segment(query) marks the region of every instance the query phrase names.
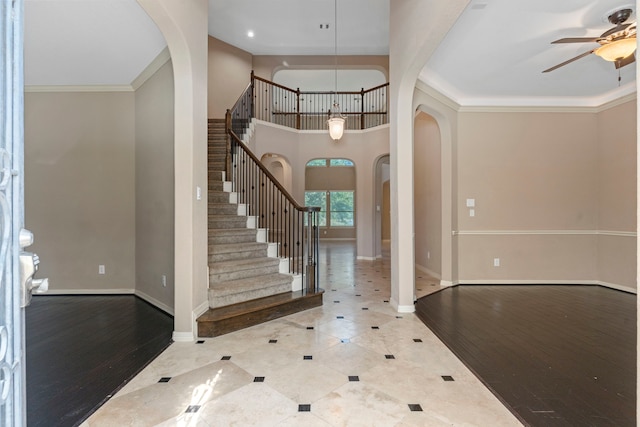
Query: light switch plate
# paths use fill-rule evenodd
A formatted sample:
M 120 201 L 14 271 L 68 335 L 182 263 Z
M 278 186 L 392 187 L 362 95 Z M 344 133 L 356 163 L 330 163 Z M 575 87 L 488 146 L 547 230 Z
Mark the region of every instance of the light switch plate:
M 473 208 L 471 207 L 475 207 L 475 199 L 466 199 L 466 207 Z

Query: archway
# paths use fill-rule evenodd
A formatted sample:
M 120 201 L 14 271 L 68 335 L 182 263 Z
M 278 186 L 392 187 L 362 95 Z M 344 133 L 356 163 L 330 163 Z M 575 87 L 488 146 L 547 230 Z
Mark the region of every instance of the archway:
M 436 279 L 441 279 L 442 275 L 442 184 L 441 138 L 438 123 L 431 115 L 418 111 L 415 117 L 414 124 L 414 199 L 415 259 L 416 269 Z
M 383 241 L 385 243 L 390 242 L 391 236 L 391 216 L 390 193 L 390 184 L 391 180 L 390 171 L 390 156 L 388 154 L 378 157 L 375 163 L 374 172 L 374 231 L 375 258 L 382 258 Z
M 292 168 L 290 162 L 286 157 L 276 153 L 266 153 L 261 156 L 261 162 L 284 188 L 291 194 L 293 193 L 292 176 Z

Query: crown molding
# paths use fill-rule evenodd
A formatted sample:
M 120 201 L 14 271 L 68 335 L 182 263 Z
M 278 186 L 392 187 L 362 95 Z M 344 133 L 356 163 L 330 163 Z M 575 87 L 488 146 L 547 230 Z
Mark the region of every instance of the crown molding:
M 166 63 L 171 59 L 169 48 L 165 47 L 143 71 L 132 81 L 131 86 L 134 91 L 141 87 L 146 81 L 150 78 Z
M 41 85 L 24 86 L 24 92 L 27 93 L 52 93 L 75 92 L 133 92 L 134 90 L 131 85 L 83 85 L 79 86 L 71 85 L 53 85 L 49 86 Z
M 616 90 L 597 97 L 501 97 L 470 98 L 458 93 L 454 89 L 446 90 L 446 84 L 438 84 L 437 80 L 432 77 L 427 80 L 424 75 L 420 75 L 414 87 L 458 112 L 488 112 L 492 113 L 519 112 L 589 113 L 598 113 L 636 99 L 637 95 L 636 84 L 628 84 Z

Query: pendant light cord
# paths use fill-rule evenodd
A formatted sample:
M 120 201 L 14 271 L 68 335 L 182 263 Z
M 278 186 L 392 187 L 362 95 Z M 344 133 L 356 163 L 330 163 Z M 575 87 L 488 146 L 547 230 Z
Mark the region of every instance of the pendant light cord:
M 337 102 L 337 75 L 338 73 L 337 68 L 338 64 L 337 53 L 337 0 L 334 0 L 334 57 L 335 67 L 334 72 L 335 70 L 334 79 L 335 88 L 334 97 L 334 104 L 338 103 Z

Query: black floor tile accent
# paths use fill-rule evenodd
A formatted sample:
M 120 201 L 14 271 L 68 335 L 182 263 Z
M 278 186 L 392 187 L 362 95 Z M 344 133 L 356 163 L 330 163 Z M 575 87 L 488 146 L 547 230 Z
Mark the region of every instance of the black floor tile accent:
M 221 360 L 230 360 L 231 358 L 231 356 L 222 356 Z
M 454 381 L 454 378 L 453 377 L 448 375 L 443 375 L 445 376 L 441 376 L 444 381 Z
M 253 383 L 254 382 L 264 382 L 265 378 L 264 376 L 258 376 L 254 377 Z
M 277 343 L 277 340 L 276 339 L 273 339 L 269 340 L 269 343 Z
M 163 377 L 161 378 L 160 378 L 158 382 L 161 383 L 168 383 L 171 379 L 173 377 Z
M 415 341 L 413 342 L 419 343 L 423 342 L 422 339 L 417 338 L 412 340 Z
M 194 413 L 198 412 L 201 407 L 200 405 L 192 405 L 188 406 L 185 412 L 186 413 Z
M 303 358 L 303 360 L 312 360 L 313 358 L 313 356 L 309 355 L 304 355 Z
M 363 307 L 362 310 L 369 310 L 367 307 Z
M 423 411 L 423 410 L 420 404 L 408 404 L 410 411 L 414 411 L 412 412 L 419 411 Z
M 387 359 L 395 359 L 395 356 L 390 354 L 386 354 L 385 357 Z
M 314 330 L 314 327 L 312 326 L 310 326 L 305 328 L 308 330 Z
M 197 339 L 196 344 L 203 344 L 206 342 L 203 340 L 198 340 Z
M 311 405 L 309 404 L 299 404 L 298 411 L 301 412 L 310 412 L 311 410 Z
M 371 326 L 371 329 L 375 330 L 379 330 L 380 329 L 379 326 Z
M 344 319 L 344 316 L 338 316 L 335 318 L 340 319 Z
M 358 382 L 359 380 L 359 376 L 348 376 L 349 381 L 352 382 Z

